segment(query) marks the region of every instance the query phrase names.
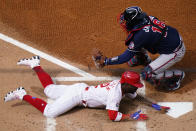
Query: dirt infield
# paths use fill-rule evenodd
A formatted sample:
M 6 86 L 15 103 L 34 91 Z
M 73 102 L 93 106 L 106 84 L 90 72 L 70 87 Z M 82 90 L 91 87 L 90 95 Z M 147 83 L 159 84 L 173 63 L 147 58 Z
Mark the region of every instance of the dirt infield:
M 164 21 L 168 24 L 178 29 L 184 40 L 187 51 L 183 60 L 173 67 L 185 70 L 186 74 L 182 89 L 171 93 L 166 93 L 158 92 L 148 84 L 145 92 L 147 96 L 161 102 L 192 102 L 195 106 L 196 94 L 196 51 L 196 41 L 195 37 L 196 27 L 196 4 L 194 1 L 176 0 L 171 1 L 163 0 L 158 1 L 154 0 L 150 0 L 136 1 L 132 2 L 123 0 L 106 0 L 102 1 L 84 0 L 79 1 L 75 0 L 64 1 L 60 0 L 44 0 L 40 1 L 36 0 L 5 0 L 0 2 L 0 33 L 4 34 L 63 60 L 85 71 L 97 76 L 103 76 L 107 75 L 118 76 L 126 69 L 130 69 L 126 64 L 122 65 L 107 67 L 101 71 L 97 71 L 93 65 L 90 54 L 91 50 L 95 47 L 100 49 L 109 57 L 117 55 L 127 48 L 124 45 L 125 34 L 121 29 L 117 22 L 116 18 L 119 13 L 123 11 L 126 7 L 136 5 L 141 7 L 148 14 L 156 16 Z M 0 70 L 0 79 L 1 83 L 0 94 L 0 116 L 0 130 L 5 131 L 30 130 L 37 131 L 47 130 L 47 119 L 42 116 L 37 110 L 25 103 L 21 103 L 17 101 L 6 104 L 2 101 L 5 93 L 16 88 L 18 86 L 23 84 L 31 94 L 41 98 L 47 100 L 43 93 L 41 85 L 33 72 L 26 68 L 16 67 L 16 61 L 21 58 L 34 55 L 10 44 L 0 39 L 0 61 L 1 65 Z M 56 119 L 56 131 L 65 130 L 94 130 L 98 131 L 103 130 L 137 130 L 136 127 L 137 122 L 130 121 L 115 123 L 110 121 L 105 110 L 87 109 L 76 109 Z M 166 115 L 160 114 L 142 105 L 141 106 L 145 108 L 150 118 L 146 123 L 147 131 L 194 131 L 196 127 L 196 111 L 195 110 L 176 119 Z M 43 60 L 42 65 L 52 77 L 79 76 L 45 60 Z M 129 113 L 137 109 L 140 103 L 135 101 L 131 102 L 124 99 L 120 110 L 125 113 Z M 58 84 L 70 84 L 70 82 L 58 82 Z M 97 84 L 97 82 L 87 82 L 90 84 Z M 142 68 L 132 68 L 137 71 Z

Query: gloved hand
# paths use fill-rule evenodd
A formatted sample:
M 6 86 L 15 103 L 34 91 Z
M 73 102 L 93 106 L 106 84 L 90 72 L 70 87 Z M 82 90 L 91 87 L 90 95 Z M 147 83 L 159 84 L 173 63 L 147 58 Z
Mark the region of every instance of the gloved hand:
M 94 48 L 92 52 L 92 58 L 97 69 L 100 69 L 104 67 L 105 66 L 105 62 L 106 56 L 104 55 L 103 54 L 99 49 Z
M 148 118 L 146 114 L 140 114 L 141 112 L 141 110 L 138 111 L 130 115 L 130 118 L 136 120 L 147 120 Z
M 156 104 L 152 104 L 152 107 L 156 110 L 161 111 L 163 113 L 169 112 L 167 111 L 170 110 L 170 107 L 163 106 Z

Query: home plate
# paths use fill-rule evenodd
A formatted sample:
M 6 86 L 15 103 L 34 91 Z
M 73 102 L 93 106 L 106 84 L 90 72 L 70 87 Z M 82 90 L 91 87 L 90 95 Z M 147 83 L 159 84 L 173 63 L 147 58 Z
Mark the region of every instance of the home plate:
M 160 102 L 157 104 L 163 105 L 161 106 L 166 106 L 170 107 L 170 109 L 167 113 L 167 115 L 168 115 L 174 118 L 177 118 L 191 111 L 193 111 L 193 103 L 191 102 Z

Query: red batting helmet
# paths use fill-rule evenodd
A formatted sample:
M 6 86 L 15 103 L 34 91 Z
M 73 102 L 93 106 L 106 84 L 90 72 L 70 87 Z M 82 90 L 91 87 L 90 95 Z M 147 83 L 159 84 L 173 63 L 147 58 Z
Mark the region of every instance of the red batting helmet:
M 138 88 L 144 87 L 143 86 L 143 85 L 140 80 L 140 75 L 138 73 L 131 71 L 127 71 L 123 73 L 121 77 L 120 83 L 123 84 L 123 83 L 127 83 Z

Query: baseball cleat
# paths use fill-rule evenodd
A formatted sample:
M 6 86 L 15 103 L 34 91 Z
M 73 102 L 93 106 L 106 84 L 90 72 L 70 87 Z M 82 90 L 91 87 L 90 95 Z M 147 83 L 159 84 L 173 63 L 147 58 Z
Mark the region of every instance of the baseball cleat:
M 20 59 L 17 63 L 17 65 L 21 65 L 30 66 L 32 68 L 37 67 L 35 66 L 40 66 L 40 57 L 38 56 L 33 56 L 32 58 L 26 59 Z
M 170 91 L 173 91 L 179 89 L 180 87 L 181 82 L 185 76 L 185 73 L 183 71 L 182 73 L 179 77 L 177 81 L 173 87 L 173 88 L 170 89 Z
M 4 96 L 4 101 L 6 102 L 14 100 L 22 100 L 25 94 L 26 95 L 27 94 L 24 88 L 22 87 L 17 88 L 15 91 L 12 91 L 6 94 L 5 98 Z

